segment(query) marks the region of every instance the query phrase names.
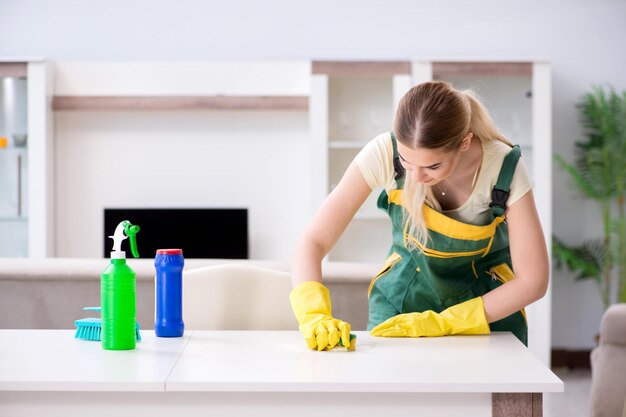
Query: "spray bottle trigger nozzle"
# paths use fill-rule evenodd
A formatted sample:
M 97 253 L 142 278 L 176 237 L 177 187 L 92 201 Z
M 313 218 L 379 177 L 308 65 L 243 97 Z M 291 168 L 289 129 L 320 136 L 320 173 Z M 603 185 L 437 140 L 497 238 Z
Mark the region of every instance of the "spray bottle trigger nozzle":
M 139 257 L 136 241 L 136 233 L 140 230 L 139 226 L 132 225 L 129 221 L 125 220 L 120 222 L 116 228 L 113 236 L 108 236 L 114 240 L 113 248 L 111 254 L 111 259 L 118 259 L 125 258 L 125 253 L 121 249 L 122 241 L 127 238 L 130 238 L 131 250 L 134 257 Z
M 134 257 L 139 257 L 136 240 L 136 234 L 140 231 L 140 227 L 136 225 L 132 225 L 130 222 L 126 222 L 125 227 L 125 231 L 126 235 L 130 238 L 130 241 L 131 251 Z

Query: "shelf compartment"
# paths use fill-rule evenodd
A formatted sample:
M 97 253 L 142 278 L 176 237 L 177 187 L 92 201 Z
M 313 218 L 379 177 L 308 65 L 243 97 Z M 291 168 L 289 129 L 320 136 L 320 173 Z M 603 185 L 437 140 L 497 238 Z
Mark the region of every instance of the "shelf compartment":
M 393 77 L 354 77 L 350 78 L 336 77 L 329 77 L 328 135 L 331 143 L 340 137 L 343 142 L 352 141 L 359 143 L 367 142 L 379 134 L 391 130 L 394 114 Z
M 309 102 L 308 96 L 221 96 L 216 96 L 54 96 L 52 104 L 53 110 L 60 111 L 118 110 L 129 111 L 137 110 L 144 111 L 185 110 L 277 110 L 304 111 L 308 110 Z
M 458 89 L 470 89 L 477 94 L 488 110 L 500 131 L 514 143 L 526 146 L 531 145 L 533 120 L 532 115 L 532 77 L 524 75 L 508 75 L 495 78 L 487 76 L 477 76 L 458 75 L 437 78 L 450 82 Z
M 340 148 L 332 150 L 334 151 L 328 155 L 328 161 L 329 165 L 328 170 L 328 178 L 329 182 L 328 187 L 328 192 L 332 191 L 339 182 L 350 164 L 354 159 L 358 152 L 358 149 L 346 148 Z
M 351 221 L 346 230 L 339 239 L 328 256 L 328 260 L 333 261 L 366 262 L 379 263 L 382 265 L 391 246 L 392 238 L 392 230 L 389 218 L 378 221 Z

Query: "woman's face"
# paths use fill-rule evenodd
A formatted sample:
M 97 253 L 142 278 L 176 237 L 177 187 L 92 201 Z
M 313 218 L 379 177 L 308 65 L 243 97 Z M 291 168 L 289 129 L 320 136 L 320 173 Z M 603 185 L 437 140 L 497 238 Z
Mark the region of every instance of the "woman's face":
M 411 177 L 418 182 L 428 186 L 433 186 L 449 177 L 455 170 L 459 162 L 462 153 L 466 146 L 465 139 L 459 150 L 445 152 L 439 149 L 432 149 L 420 148 L 412 149 L 403 145 L 398 140 L 397 144 L 400 161 L 406 171 L 406 175 Z

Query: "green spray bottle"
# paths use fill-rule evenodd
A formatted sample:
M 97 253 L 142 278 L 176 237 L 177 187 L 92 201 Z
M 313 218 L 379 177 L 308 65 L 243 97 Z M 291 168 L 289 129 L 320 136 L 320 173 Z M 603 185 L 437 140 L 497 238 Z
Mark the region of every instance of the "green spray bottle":
M 136 324 L 136 273 L 127 265 L 125 252 L 121 250 L 122 241 L 129 237 L 132 254 L 135 258 L 139 257 L 136 240 L 136 233 L 140 230 L 139 226 L 133 225 L 126 220 L 118 224 L 113 236 L 108 236 L 114 240 L 110 263 L 101 275 L 101 312 L 102 334 L 102 348 L 110 350 L 130 350 L 135 349 L 136 343 L 135 328 Z

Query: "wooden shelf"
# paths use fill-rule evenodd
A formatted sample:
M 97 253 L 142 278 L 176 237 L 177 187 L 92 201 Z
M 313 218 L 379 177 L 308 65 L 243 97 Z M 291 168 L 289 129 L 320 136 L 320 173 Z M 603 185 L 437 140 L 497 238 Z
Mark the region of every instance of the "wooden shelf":
M 437 79 L 449 77 L 462 76 L 474 76 L 478 77 L 493 76 L 507 76 L 532 77 L 532 63 L 526 62 L 433 62 L 432 66 L 433 78 Z
M 279 110 L 302 111 L 308 110 L 308 96 L 221 96 L 216 96 L 54 96 L 52 104 L 53 110 L 61 111 L 114 110 L 132 111 L 187 110 Z
M 332 149 L 340 149 L 344 150 L 348 149 L 359 150 L 363 148 L 367 143 L 368 142 L 346 141 L 336 141 L 330 140 L 329 143 L 329 148 Z
M 411 74 L 411 64 L 407 61 L 312 61 L 312 74 L 325 74 L 331 76 L 389 76 L 399 74 Z
M 0 65 L 0 77 L 27 77 L 27 63 L 23 62 L 2 62 Z

